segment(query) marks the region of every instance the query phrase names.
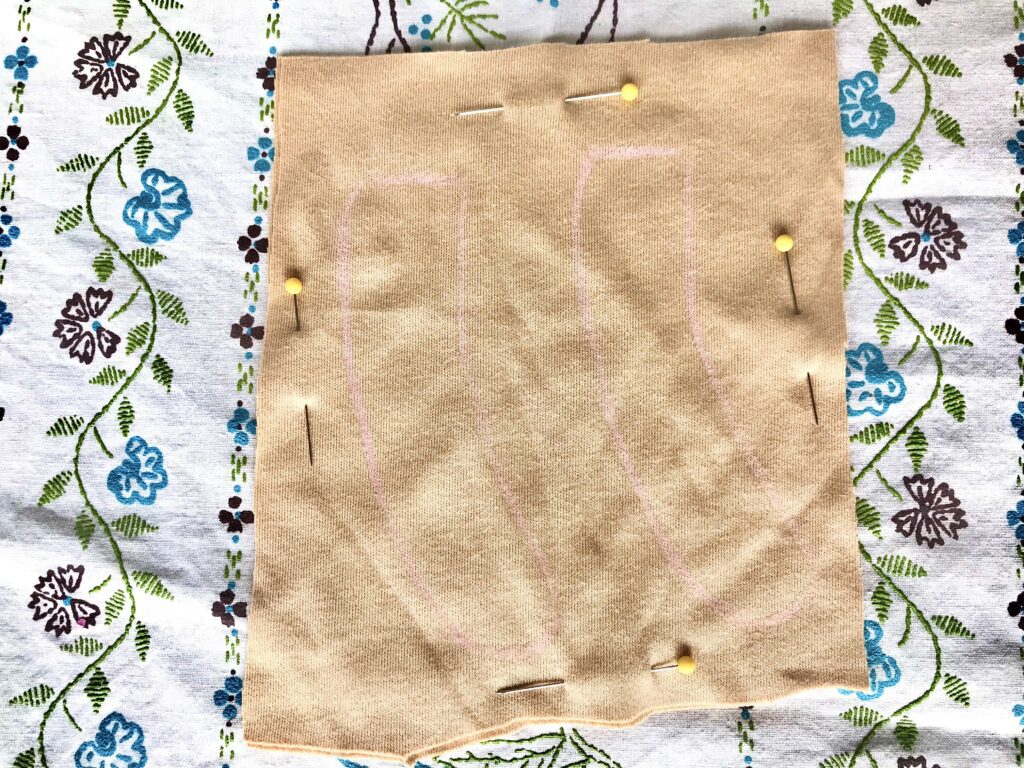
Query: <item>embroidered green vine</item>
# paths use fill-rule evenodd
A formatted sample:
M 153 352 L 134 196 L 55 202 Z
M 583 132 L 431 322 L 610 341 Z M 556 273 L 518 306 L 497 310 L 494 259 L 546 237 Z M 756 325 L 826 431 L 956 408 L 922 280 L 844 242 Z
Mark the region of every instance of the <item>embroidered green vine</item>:
M 90 498 L 81 475 L 80 466 L 83 448 L 88 435 L 92 433 L 100 447 L 109 455 L 99 435 L 98 424 L 130 387 L 147 364 L 155 345 L 158 323 L 157 296 L 145 275 L 114 239 L 101 228 L 94 215 L 93 199 L 96 182 L 112 162 L 116 163 L 118 181 L 123 185 L 120 169 L 121 153 L 161 116 L 175 94 L 179 92 L 178 85 L 183 63 L 181 49 L 178 42 L 155 15 L 146 0 L 134 0 L 154 27 L 154 33 L 147 39 L 147 43 L 158 33 L 172 48 L 174 68 L 170 86 L 156 108 L 95 166 L 86 187 L 85 215 L 94 232 L 129 271 L 139 285 L 130 302 L 141 289 L 149 303 L 149 321 L 144 345 L 137 364 L 98 411 L 88 420 L 77 436 L 72 462 L 74 480 L 86 511 L 110 548 L 127 601 L 127 619 L 120 634 L 112 641 L 50 700 L 39 725 L 37 737 L 38 762 L 43 768 L 47 766 L 45 739 L 47 725 L 54 712 L 61 706 L 76 729 L 82 730 L 71 716 L 66 703 L 67 696 L 82 680 L 100 673 L 101 665 L 123 644 L 135 624 L 137 609 L 135 592 L 119 545 L 107 521 L 98 511 Z M 121 7 L 126 15 L 130 5 L 124 3 Z
M 900 428 L 893 432 L 874 455 L 854 476 L 852 484 L 857 485 L 875 466 L 894 444 L 907 434 L 931 407 L 940 392 L 943 373 L 942 359 L 936 345 L 924 326 L 868 265 L 862 250 L 861 231 L 863 210 L 876 185 L 902 155 L 915 145 L 931 111 L 931 84 L 927 74 L 920 63 L 898 38 L 890 26 L 886 24 L 869 0 L 862 1 L 882 30 L 922 78 L 924 93 L 922 112 L 909 137 L 893 152 L 886 158 L 865 189 L 854 210 L 853 229 L 853 247 L 863 271 L 888 301 L 904 315 L 924 340 L 936 364 L 936 378 L 931 394 L 920 408 Z
M 920 321 L 868 264 L 863 252 L 861 232 L 863 212 L 877 183 L 907 152 L 921 153 L 916 147 L 918 139 L 932 110 L 932 86 L 928 75 L 921 63 L 903 43 L 869 0 L 861 0 L 882 33 L 907 60 L 908 67 L 891 92 L 900 91 L 913 71 L 920 75 L 923 87 L 923 101 L 921 113 L 907 139 L 894 151 L 885 158 L 855 205 L 853 221 L 853 246 L 858 262 L 866 275 L 882 294 L 886 302 L 902 314 L 918 333 L 911 350 L 916 350 L 922 339 L 935 362 L 935 381 L 928 398 L 901 427 L 889 433 L 886 440 L 870 459 L 853 477 L 853 485 L 858 485 L 873 469 L 883 488 L 899 499 L 899 494 L 875 466 L 892 446 L 911 432 L 936 401 L 942 388 L 943 362 L 935 341 Z M 911 747 L 917 736 L 916 726 L 904 715 L 931 697 L 942 678 L 942 654 L 938 636 L 932 622 L 893 578 L 891 574 L 924 575 L 924 571 L 902 556 L 886 556 L 882 565 L 874 559 L 866 547 L 860 544 L 861 555 L 880 579 L 884 599 L 880 599 L 886 616 L 891 605 L 891 595 L 895 594 L 906 606 L 906 627 L 898 645 L 908 642 L 913 618 L 917 621 L 928 635 L 934 650 L 934 671 L 930 683 L 919 695 L 885 717 L 865 708 L 856 708 L 843 714 L 858 725 L 870 725 L 869 729 L 858 742 L 847 763 L 846 756 L 836 756 L 834 766 L 846 765 L 854 768 L 861 757 L 865 755 L 873 766 L 878 764 L 868 749 L 883 728 L 898 718 L 902 718 L 896 724 L 896 739 L 903 746 Z M 853 4 L 844 3 L 840 10 L 848 13 Z M 878 588 L 872 596 L 874 604 Z M 910 357 L 909 352 L 901 363 Z M 833 764 L 826 760 L 822 765 Z

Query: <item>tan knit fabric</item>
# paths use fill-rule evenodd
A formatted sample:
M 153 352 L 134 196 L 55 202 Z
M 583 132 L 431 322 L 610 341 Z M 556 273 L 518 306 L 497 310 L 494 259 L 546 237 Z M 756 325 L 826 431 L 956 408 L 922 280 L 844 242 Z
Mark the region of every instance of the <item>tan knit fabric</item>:
M 634 723 L 655 711 L 759 703 L 812 687 L 867 687 L 860 577 L 846 430 L 842 277 L 842 159 L 832 32 L 820 31 L 684 44 L 544 45 L 505 51 L 363 58 L 284 57 L 278 64 L 277 138 L 265 346 L 259 383 L 256 494 L 256 567 L 246 685 L 245 736 L 253 745 L 412 759 L 536 722 Z M 800 314 L 795 314 L 785 263 L 772 246 L 781 230 L 793 234 L 792 272 Z M 566 103 L 565 96 L 615 91 L 626 81 L 640 86 L 633 104 L 615 97 Z M 687 652 L 697 660 L 695 674 L 651 670 Z M 293 275 L 303 280 L 297 318 L 283 282 Z M 505 694 L 499 689 L 538 681 L 564 681 L 563 685 Z M 503 112 L 456 117 L 453 112 L 494 106 Z

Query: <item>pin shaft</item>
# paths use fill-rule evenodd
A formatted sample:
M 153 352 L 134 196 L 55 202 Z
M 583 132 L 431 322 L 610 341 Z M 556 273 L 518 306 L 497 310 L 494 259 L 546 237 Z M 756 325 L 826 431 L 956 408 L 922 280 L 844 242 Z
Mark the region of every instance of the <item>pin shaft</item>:
M 313 451 L 310 424 L 309 406 L 304 404 L 305 421 L 307 441 L 308 459 L 311 467 L 313 464 Z
M 798 306 L 790 259 L 788 251 L 784 253 L 789 283 L 794 310 L 794 314 L 799 315 L 800 311 Z
M 532 690 L 565 685 L 564 680 L 550 680 L 531 683 L 520 684 L 506 687 L 497 690 L 496 693 L 501 694 L 506 694 Z
M 811 375 L 808 371 L 806 377 L 812 410 L 815 423 L 817 426 L 819 423 L 819 419 L 813 387 Z

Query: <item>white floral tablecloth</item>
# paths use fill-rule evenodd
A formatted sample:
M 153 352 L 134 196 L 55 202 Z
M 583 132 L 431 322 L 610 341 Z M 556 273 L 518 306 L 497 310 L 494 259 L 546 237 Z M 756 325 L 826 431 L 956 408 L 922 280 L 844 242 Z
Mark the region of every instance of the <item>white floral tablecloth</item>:
M 728 0 L 717 4 L 626 0 L 168 0 L 8 0 L 0 12 L 0 287 L 0 765 L 93 767 L 339 765 L 336 759 L 250 750 L 243 742 L 246 618 L 252 571 L 254 385 L 261 346 L 276 57 L 285 53 L 428 54 L 431 49 L 500 47 L 548 39 L 593 44 L 619 39 L 746 35 L 836 24 L 840 42 L 839 101 L 847 147 L 848 402 L 868 615 L 864 630 L 873 686 L 868 694 L 823 691 L 766 706 L 660 715 L 630 729 L 538 728 L 423 763 L 430 766 L 549 768 L 707 766 L 944 768 L 1023 763 L 1024 538 L 1021 266 L 1024 261 L 1024 8 L 1011 0 Z M 763 119 L 772 117 L 772 93 L 764 93 Z

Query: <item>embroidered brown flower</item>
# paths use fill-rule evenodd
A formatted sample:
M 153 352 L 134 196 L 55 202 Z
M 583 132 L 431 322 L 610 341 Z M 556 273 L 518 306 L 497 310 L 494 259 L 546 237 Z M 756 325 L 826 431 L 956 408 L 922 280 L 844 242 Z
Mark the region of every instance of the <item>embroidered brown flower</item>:
M 226 531 L 233 533 L 239 533 L 243 531 L 245 525 L 254 523 L 254 516 L 251 510 L 240 510 L 241 498 L 237 496 L 231 496 L 228 501 L 229 509 L 224 509 L 220 510 L 219 517 L 220 522 L 226 525 Z
M 898 532 L 908 538 L 913 535 L 918 545 L 927 545 L 931 550 L 937 544 L 941 546 L 945 544 L 945 537 L 958 538 L 958 531 L 968 527 L 964 512 L 953 490 L 944 482 L 936 485 L 934 478 L 927 478 L 918 473 L 911 477 L 904 477 L 903 482 L 911 498 L 918 506 L 899 511 L 892 518 Z
M 101 325 L 98 319 L 106 309 L 113 297 L 112 291 L 95 287 L 90 287 L 86 290 L 84 299 L 81 293 L 76 293 L 66 301 L 65 307 L 61 312 L 62 317 L 55 321 L 55 329 L 51 335 L 60 339 L 60 349 L 68 349 L 69 356 L 87 364 L 92 363 L 97 348 L 106 359 L 112 356 L 121 340 L 120 336 Z
M 0 136 L 0 151 L 4 152 L 7 159 L 13 162 L 19 159 L 20 155 L 20 151 L 25 150 L 29 145 L 29 139 L 23 135 L 21 126 L 15 125 L 9 125 L 6 130 L 6 135 Z
M 276 67 L 277 65 L 276 56 L 269 56 L 265 62 L 265 66 L 257 69 L 256 73 L 256 77 L 262 80 L 264 88 L 269 92 L 275 91 Z
M 1024 592 L 1020 592 L 1013 602 L 1008 603 L 1008 615 L 1015 618 L 1019 617 L 1018 626 L 1020 629 L 1024 630 Z
M 897 757 L 897 768 L 928 768 L 928 762 L 926 758 L 922 756 Z M 933 764 L 930 768 L 941 768 L 937 764 Z
M 252 314 L 247 313 L 240 317 L 239 321 L 231 325 L 231 338 L 238 339 L 240 344 L 243 349 L 251 349 L 253 345 L 253 340 L 262 340 L 264 336 L 264 326 L 254 326 L 254 318 Z
M 33 620 L 47 619 L 44 629 L 53 632 L 56 637 L 70 633 L 73 623 L 82 628 L 94 626 L 101 610 L 92 603 L 72 596 L 81 585 L 84 574 L 84 566 L 74 566 L 70 564 L 65 567 L 47 571 L 46 575 L 40 577 L 32 592 L 28 607 L 34 609 Z
M 262 236 L 262 229 L 260 225 L 254 224 L 248 227 L 247 234 L 240 237 L 237 242 L 239 250 L 245 253 L 245 261 L 250 264 L 259 263 L 261 255 L 266 255 L 268 248 L 268 239 Z
M 1020 43 L 1014 47 L 1012 54 L 1005 54 L 1004 60 L 1007 66 L 1012 69 L 1014 77 L 1019 79 L 1024 78 L 1024 43 Z
M 129 46 L 132 38 L 119 32 L 104 35 L 102 41 L 95 35 L 87 41 L 78 53 L 73 74 L 78 81 L 81 89 L 92 87 L 92 93 L 101 96 L 104 100 L 109 96 L 117 96 L 121 90 L 128 91 L 136 86 L 140 76 L 139 71 L 133 67 L 119 62 L 119 58 Z
M 213 603 L 211 611 L 212 615 L 220 618 L 223 625 L 229 627 L 235 625 L 235 617 L 247 618 L 247 602 L 235 602 L 235 594 L 230 588 L 221 592 L 218 600 Z
M 920 269 L 933 273 L 937 270 L 945 270 L 949 260 L 959 260 L 962 250 L 968 246 L 956 222 L 938 206 L 918 200 L 904 200 L 903 204 L 910 222 L 918 231 L 905 232 L 890 239 L 888 244 L 895 258 L 902 262 L 907 262 L 916 258 Z

